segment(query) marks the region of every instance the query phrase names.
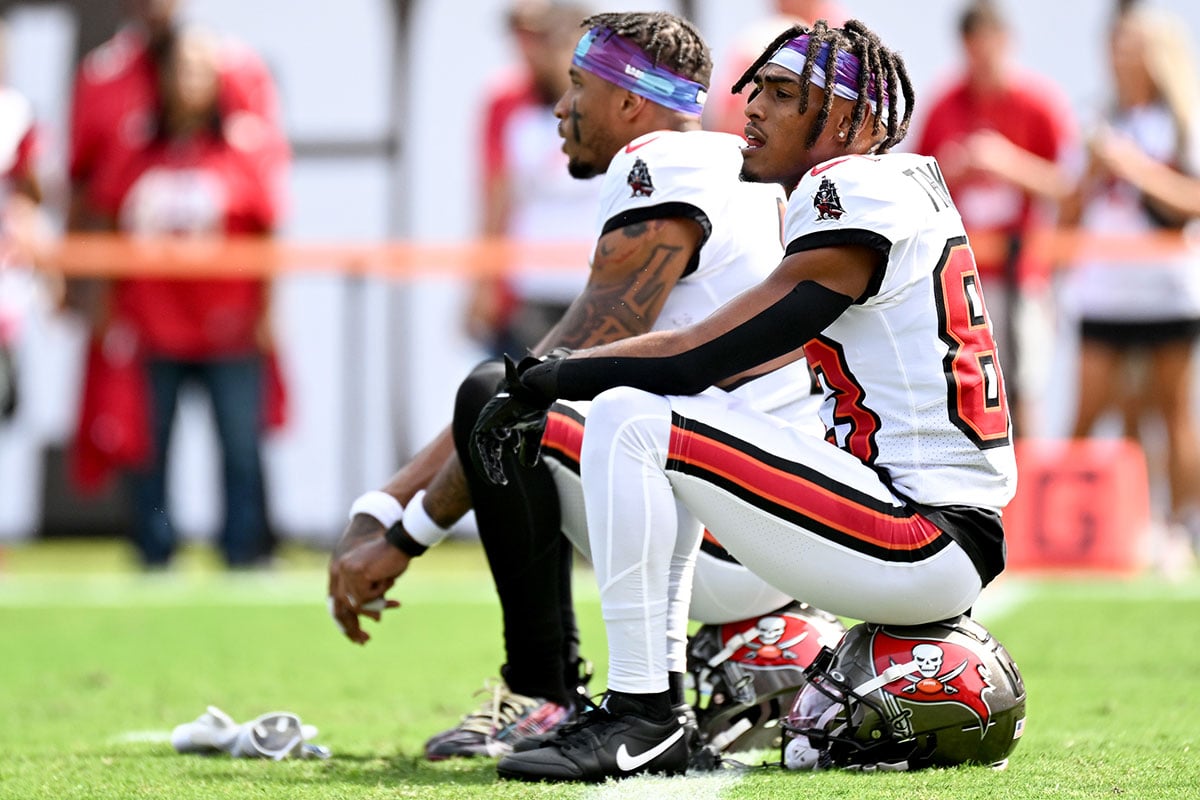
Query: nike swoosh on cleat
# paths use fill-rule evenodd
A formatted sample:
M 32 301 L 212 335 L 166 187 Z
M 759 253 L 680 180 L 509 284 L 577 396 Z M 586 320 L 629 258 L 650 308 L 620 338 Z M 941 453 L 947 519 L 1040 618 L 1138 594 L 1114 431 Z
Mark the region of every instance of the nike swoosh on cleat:
M 616 756 L 617 767 L 623 771 L 633 771 L 643 766 L 667 750 L 684 735 L 684 730 L 680 727 L 672 735 L 652 748 L 637 755 L 630 755 L 624 743 L 619 746 Z

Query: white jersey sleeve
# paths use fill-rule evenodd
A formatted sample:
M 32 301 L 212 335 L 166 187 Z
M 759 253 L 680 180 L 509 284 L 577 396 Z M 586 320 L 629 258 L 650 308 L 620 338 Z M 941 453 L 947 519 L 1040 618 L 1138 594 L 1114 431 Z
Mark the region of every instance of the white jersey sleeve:
M 867 297 L 896 289 L 919 277 L 910 270 L 917 262 L 911 259 L 891 259 L 893 247 L 917 236 L 930 214 L 946 214 L 958 218 L 936 161 L 929 157 L 898 154 L 888 156 L 886 162 L 879 156 L 852 155 L 824 162 L 806 173 L 790 197 L 785 228 L 785 246 L 787 254 L 832 246 L 860 245 L 876 250 L 888 260 L 884 270 L 868 290 Z
M 698 322 L 737 295 L 762 281 L 777 267 L 783 256 L 781 237 L 785 195 L 778 185 L 749 183 L 740 179 L 743 139 L 730 134 L 693 130 L 689 131 L 657 131 L 639 137 L 620 149 L 610 163 L 602 187 L 597 237 L 626 226 L 652 219 L 685 218 L 696 220 L 703 232 L 698 252 L 671 291 L 653 328 L 657 330 L 675 329 Z M 804 364 L 799 362 L 741 386 L 736 393 L 757 408 L 789 415 L 811 397 L 811 381 Z
M 724 206 L 728 180 L 740 172 L 740 153 L 736 147 L 715 145 L 713 137 L 734 138 L 719 134 L 697 136 L 695 132 L 656 131 L 637 138 L 619 150 L 609 165 L 601 195 L 599 236 L 621 227 L 651 219 L 682 217 L 694 219 L 704 231 L 702 243 L 711 235 L 713 220 Z

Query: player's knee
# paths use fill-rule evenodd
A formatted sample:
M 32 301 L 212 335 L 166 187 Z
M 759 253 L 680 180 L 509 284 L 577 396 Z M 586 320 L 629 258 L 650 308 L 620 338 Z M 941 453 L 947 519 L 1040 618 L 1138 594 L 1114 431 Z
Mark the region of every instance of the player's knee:
M 588 415 L 589 425 L 596 417 L 605 418 L 626 419 L 632 416 L 645 416 L 664 412 L 669 415 L 671 406 L 665 397 L 627 386 L 620 386 L 603 391 L 595 397 Z
M 503 363 L 497 360 L 489 360 L 481 363 L 462 381 L 456 395 L 452 429 L 456 444 L 466 443 L 483 406 L 494 396 L 505 376 Z
M 590 442 L 605 447 L 619 437 L 633 444 L 657 442 L 669 433 L 671 406 L 667 398 L 629 387 L 617 387 L 603 392 L 594 399 L 588 412 L 583 446 L 586 451 Z

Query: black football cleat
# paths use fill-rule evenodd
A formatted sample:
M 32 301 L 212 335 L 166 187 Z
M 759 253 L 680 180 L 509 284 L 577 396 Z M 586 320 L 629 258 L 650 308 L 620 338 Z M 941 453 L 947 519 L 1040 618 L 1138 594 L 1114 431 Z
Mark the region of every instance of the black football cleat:
M 512 753 L 502 758 L 496 767 L 500 777 L 513 780 L 559 782 L 572 781 L 598 783 L 610 778 L 623 778 L 640 774 L 680 775 L 686 771 L 689 758 L 689 735 L 679 716 L 672 716 L 664 721 L 657 721 L 631 713 L 613 714 L 603 707 L 590 710 L 536 748 Z
M 539 735 L 521 737 L 513 746 L 513 752 L 523 752 L 543 747 L 549 744 L 554 744 L 559 737 L 569 733 L 580 725 L 580 721 L 571 721 L 555 729 Z M 694 756 L 696 752 L 702 745 L 702 736 L 698 725 L 696 713 L 689 704 L 683 703 L 672 707 L 672 711 L 676 714 L 685 731 L 685 737 L 688 743 L 689 750 Z M 589 710 L 597 708 L 594 704 L 580 712 L 581 716 Z

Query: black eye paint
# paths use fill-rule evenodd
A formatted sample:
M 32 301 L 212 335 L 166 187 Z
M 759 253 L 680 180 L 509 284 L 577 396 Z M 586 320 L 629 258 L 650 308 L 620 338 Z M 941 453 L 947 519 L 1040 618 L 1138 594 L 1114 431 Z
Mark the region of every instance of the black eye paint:
M 581 135 L 579 122 L 582 116 L 577 109 L 577 101 L 572 100 L 569 116 L 571 123 L 571 127 L 573 138 L 577 143 L 581 141 Z

